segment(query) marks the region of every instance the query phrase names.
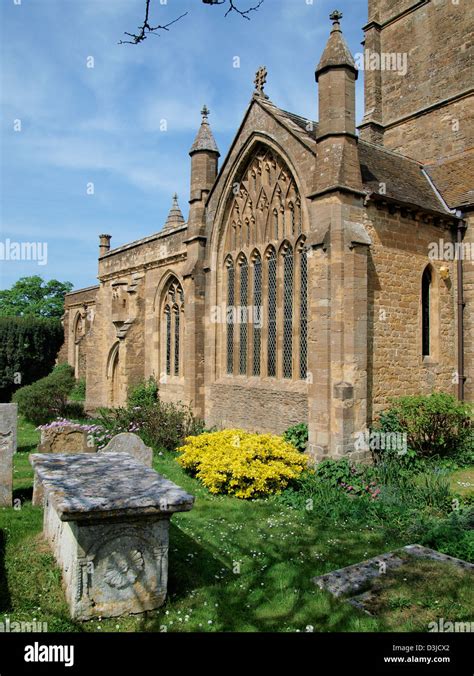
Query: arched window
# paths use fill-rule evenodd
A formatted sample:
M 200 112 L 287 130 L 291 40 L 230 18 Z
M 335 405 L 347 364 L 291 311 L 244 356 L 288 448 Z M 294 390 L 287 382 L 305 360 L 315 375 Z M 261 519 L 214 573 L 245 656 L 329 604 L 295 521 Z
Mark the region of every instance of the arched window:
M 227 301 L 226 324 L 227 333 L 226 336 L 226 368 L 227 374 L 233 374 L 234 348 L 234 329 L 235 293 L 235 272 L 233 262 L 230 258 L 227 261 Z
M 430 268 L 429 266 L 424 269 L 422 280 L 422 297 L 421 301 L 422 309 L 421 307 L 422 315 L 422 356 L 430 356 L 431 352 L 431 293 L 432 277 Z
M 260 376 L 261 360 L 261 340 L 262 328 L 261 324 L 262 320 L 262 262 L 260 256 L 258 255 L 254 258 L 253 275 L 253 357 L 253 376 Z
M 271 377 L 276 376 L 276 366 L 277 360 L 276 347 L 277 294 L 277 280 L 276 276 L 277 268 L 276 252 L 272 249 L 269 254 L 267 259 L 268 281 L 268 332 L 267 355 L 267 375 Z
M 283 257 L 283 378 L 291 378 L 293 371 L 292 367 L 293 351 L 293 250 L 291 245 L 286 245 L 282 253 Z
M 177 377 L 183 375 L 182 368 L 182 337 L 183 323 L 181 320 L 181 316 L 184 311 L 184 293 L 181 284 L 173 275 L 166 285 L 163 296 L 162 317 L 163 326 L 161 334 L 162 340 L 161 372 L 166 374 L 166 376 L 173 376 Z
M 308 227 L 296 180 L 286 162 L 272 149 L 261 143 L 256 146 L 252 155 L 235 177 L 239 190 L 229 195 L 226 222 L 219 245 L 223 270 L 219 275 L 218 303 L 228 307 L 226 324 L 219 333 L 219 345 L 222 345 L 220 371 L 228 375 L 279 378 L 287 380 L 306 379 L 308 362 L 307 347 L 307 262 L 300 246 Z M 238 321 L 238 328 L 233 325 Z

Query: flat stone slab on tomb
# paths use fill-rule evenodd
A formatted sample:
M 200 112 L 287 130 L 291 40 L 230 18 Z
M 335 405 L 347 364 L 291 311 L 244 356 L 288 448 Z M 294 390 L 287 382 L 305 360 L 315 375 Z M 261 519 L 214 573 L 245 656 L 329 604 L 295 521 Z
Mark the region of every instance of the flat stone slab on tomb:
M 104 448 L 98 451 L 100 453 L 105 453 L 118 452 L 127 453 L 143 464 L 148 467 L 152 467 L 153 453 L 152 449 L 146 445 L 140 437 L 133 433 L 125 432 L 114 436 Z
M 72 618 L 79 620 L 86 620 L 96 616 L 113 617 L 133 613 L 141 613 L 159 608 L 166 600 L 168 572 L 169 522 L 174 512 L 191 510 L 195 498 L 178 486 L 124 453 L 90 454 L 32 454 L 29 459 L 35 470 L 35 485 L 40 481 L 44 496 L 44 517 L 43 532 L 62 571 L 66 597 Z
M 64 521 L 76 521 L 111 517 L 116 513 L 123 516 L 125 512 L 129 516 L 191 510 L 195 498 L 179 487 L 125 453 L 87 454 L 32 454 L 29 459 L 43 487 L 48 492 L 60 519 Z
M 409 557 L 414 557 L 446 563 L 450 563 L 462 569 L 474 571 L 474 564 L 458 559 L 417 544 L 413 544 L 381 555 L 344 568 L 338 569 L 323 575 L 315 577 L 311 580 L 322 590 L 328 591 L 337 597 L 345 595 L 354 595 L 347 601 L 363 610 L 365 602 L 371 598 L 372 593 L 370 589 L 358 594 L 361 590 L 365 590 L 372 581 L 391 570 L 394 570 L 403 566 L 409 561 Z

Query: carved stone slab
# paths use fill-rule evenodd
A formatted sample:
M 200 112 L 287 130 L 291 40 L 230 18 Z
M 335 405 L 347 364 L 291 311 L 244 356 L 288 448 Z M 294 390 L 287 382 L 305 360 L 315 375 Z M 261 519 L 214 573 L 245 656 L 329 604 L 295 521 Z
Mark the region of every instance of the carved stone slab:
M 58 425 L 54 424 L 41 429 L 41 439 L 38 448 L 38 452 L 45 453 L 95 453 L 97 449 L 93 441 L 92 435 L 87 431 L 83 429 L 81 425 L 69 424 Z
M 108 617 L 142 612 L 160 607 L 164 603 L 167 593 L 169 520 L 173 512 L 191 510 L 195 498 L 172 482 L 122 452 L 94 455 L 55 455 L 33 454 L 29 458 L 44 489 L 44 533 L 62 570 L 68 604 L 73 618 L 83 620 L 98 616 Z
M 0 507 L 12 507 L 12 484 L 13 468 L 12 470 L 13 455 L 16 451 L 17 445 L 17 404 L 0 404 Z
M 127 453 L 143 464 L 148 467 L 152 467 L 153 453 L 152 449 L 146 446 L 145 444 L 139 436 L 133 433 L 124 432 L 114 436 L 106 446 L 98 452 L 103 453 L 118 452 Z

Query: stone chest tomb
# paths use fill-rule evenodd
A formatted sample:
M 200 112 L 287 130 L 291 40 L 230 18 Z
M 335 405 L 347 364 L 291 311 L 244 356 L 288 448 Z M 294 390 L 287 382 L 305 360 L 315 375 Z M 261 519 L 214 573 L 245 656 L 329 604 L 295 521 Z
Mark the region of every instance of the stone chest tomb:
M 165 602 L 167 588 L 169 520 L 174 512 L 191 510 L 195 498 L 176 485 L 123 452 L 102 454 L 32 454 L 30 459 L 35 471 L 35 480 L 41 482 L 44 492 L 44 533 L 62 570 L 66 596 L 72 618 L 83 620 L 96 616 L 110 617 L 156 609 Z

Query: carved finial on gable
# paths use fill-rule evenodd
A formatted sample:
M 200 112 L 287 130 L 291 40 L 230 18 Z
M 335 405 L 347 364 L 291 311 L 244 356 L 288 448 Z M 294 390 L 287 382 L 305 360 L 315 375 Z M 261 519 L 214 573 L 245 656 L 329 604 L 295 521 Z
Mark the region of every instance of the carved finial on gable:
M 264 93 L 264 87 L 266 83 L 267 77 L 268 72 L 265 66 L 262 66 L 257 70 L 254 81 L 255 87 L 255 94 L 267 98 L 269 97 Z

